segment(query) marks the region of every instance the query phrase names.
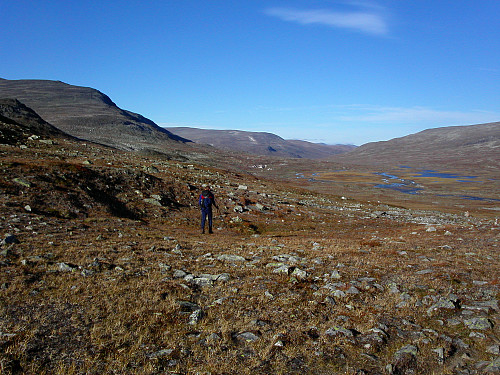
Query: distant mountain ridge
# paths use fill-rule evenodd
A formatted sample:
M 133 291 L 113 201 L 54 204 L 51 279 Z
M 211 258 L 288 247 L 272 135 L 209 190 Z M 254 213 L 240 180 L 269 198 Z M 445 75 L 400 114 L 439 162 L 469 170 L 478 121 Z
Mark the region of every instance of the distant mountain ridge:
M 332 145 L 320 144 L 296 140 L 286 140 L 274 134 L 265 132 L 254 132 L 235 130 L 224 130 L 202 129 L 187 127 L 168 127 L 167 130 L 172 133 L 201 144 L 208 144 L 216 148 L 231 151 L 235 151 L 258 155 L 313 159 L 326 158 L 333 155 L 343 153 L 352 150 L 356 146 L 348 145 Z
M 428 167 L 434 165 L 457 165 L 498 170 L 500 163 L 500 122 L 476 125 L 436 128 L 383 142 L 374 142 L 358 147 L 347 145 L 328 145 L 299 141 L 286 140 L 271 133 L 230 130 L 207 130 L 191 128 L 162 128 L 150 120 L 136 113 L 121 109 L 106 95 L 95 89 L 71 85 L 58 81 L 36 80 L 10 80 L 0 79 L 0 98 L 9 98 L 1 109 L 4 113 L 0 113 L 4 134 L 11 136 L 11 141 L 20 134 L 37 133 L 61 136 L 65 133 L 75 137 L 122 149 L 165 154 L 169 157 L 183 157 L 184 153 L 200 160 L 213 160 L 217 150 L 202 145 L 208 144 L 224 151 L 219 156 L 223 161 L 240 152 L 257 155 L 316 159 L 325 158 L 341 163 L 375 165 L 406 165 L 420 167 Z
M 59 81 L 41 80 L 12 80 L 0 79 L 0 98 L 15 98 L 33 110 L 46 121 L 73 136 L 126 150 L 135 150 L 155 146 L 164 146 L 170 142 L 186 142 L 187 140 L 175 135 L 160 127 L 150 120 L 138 114 L 120 108 L 107 96 L 96 89 L 70 85 Z
M 418 133 L 386 141 L 369 143 L 363 145 L 348 153 L 333 157 L 332 160 L 357 164 L 378 165 L 406 165 L 420 167 L 428 165 L 446 165 L 479 166 L 483 168 L 500 168 L 500 121 L 491 123 L 463 126 L 442 127 L 424 130 Z

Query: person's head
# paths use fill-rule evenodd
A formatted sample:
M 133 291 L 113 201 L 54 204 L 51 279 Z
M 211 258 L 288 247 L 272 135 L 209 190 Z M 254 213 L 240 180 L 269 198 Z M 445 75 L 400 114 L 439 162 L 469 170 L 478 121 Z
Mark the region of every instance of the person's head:
M 205 191 L 206 190 L 210 191 L 211 189 L 209 185 L 205 184 L 203 184 L 202 187 Z

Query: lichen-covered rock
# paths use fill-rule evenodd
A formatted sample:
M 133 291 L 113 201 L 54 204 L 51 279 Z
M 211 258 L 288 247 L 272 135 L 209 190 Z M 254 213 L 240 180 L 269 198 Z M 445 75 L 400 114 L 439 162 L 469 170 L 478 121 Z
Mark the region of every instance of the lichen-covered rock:
M 298 268 L 295 268 L 291 274 L 291 276 L 296 278 L 299 280 L 305 280 L 308 276 L 307 272 Z
M 196 325 L 204 316 L 204 312 L 200 309 L 199 309 L 192 312 L 189 317 L 188 324 L 192 325 Z
M 237 340 L 242 341 L 247 343 L 251 343 L 256 341 L 259 340 L 259 336 L 251 332 L 245 332 L 238 334 L 236 337 Z
M 450 299 L 445 298 L 441 298 L 438 302 L 431 306 L 427 311 L 427 313 L 429 316 L 442 310 L 453 310 L 457 308 L 459 303 L 455 301 Z
M 492 328 L 493 326 L 491 322 L 488 318 L 482 317 L 475 317 L 477 318 L 473 318 L 464 320 L 464 324 L 470 329 L 475 330 L 487 330 Z
M 77 268 L 77 266 L 62 262 L 60 263 L 58 263 L 58 269 L 62 272 L 72 272 L 76 270 Z
M 498 357 L 491 362 L 487 362 L 483 364 L 482 363 L 477 367 L 482 368 L 482 373 L 485 374 L 492 374 L 490 375 L 496 374 L 494 375 L 500 374 L 500 357 Z
M 247 260 L 243 257 L 238 255 L 228 254 L 219 254 L 221 255 L 217 256 L 217 259 L 224 262 L 244 262 Z
M 335 326 L 330 328 L 325 331 L 325 335 L 329 336 L 330 337 L 354 337 L 354 335 L 353 331 L 337 326 Z

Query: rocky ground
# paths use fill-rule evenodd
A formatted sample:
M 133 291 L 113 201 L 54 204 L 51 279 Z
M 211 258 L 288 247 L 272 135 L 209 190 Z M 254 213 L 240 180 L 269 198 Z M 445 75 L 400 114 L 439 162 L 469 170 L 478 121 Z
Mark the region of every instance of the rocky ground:
M 500 373 L 499 334 L 499 222 L 491 217 L 415 210 L 307 191 L 290 185 L 198 165 L 143 156 L 61 139 L 56 141 L 37 137 L 18 137 L 0 148 L 0 210 L 2 243 L 0 249 L 0 370 L 7 374 L 360 374 L 490 374 Z M 201 235 L 197 199 L 202 184 L 211 184 L 219 203 L 213 235 Z

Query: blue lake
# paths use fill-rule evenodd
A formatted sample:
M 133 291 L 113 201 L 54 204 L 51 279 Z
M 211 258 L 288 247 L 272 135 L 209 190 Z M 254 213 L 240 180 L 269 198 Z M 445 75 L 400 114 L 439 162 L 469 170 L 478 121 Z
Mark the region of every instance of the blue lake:
M 382 180 L 386 183 L 380 184 L 375 185 L 376 188 L 379 188 L 395 190 L 404 193 L 413 195 L 418 193 L 420 191 L 424 189 L 418 186 L 415 182 L 410 180 L 406 180 L 394 175 L 389 174 L 384 172 L 377 172 L 373 174 L 376 174 L 386 178 Z M 400 182 L 390 182 L 393 180 L 397 180 Z
M 414 177 L 434 177 L 441 178 L 460 179 L 475 179 L 479 176 L 466 176 L 457 174 L 440 172 L 433 170 L 424 170 L 420 172 Z M 459 180 L 462 182 L 466 182 L 466 180 Z
M 374 174 L 382 177 L 382 183 L 374 185 L 375 188 L 394 190 L 405 194 L 416 195 L 424 192 L 424 187 L 413 180 L 406 179 L 384 172 L 372 172 Z M 461 174 L 440 172 L 433 170 L 427 169 L 425 170 L 416 171 L 414 177 L 429 177 L 454 179 L 458 182 L 464 183 L 475 182 L 482 182 L 477 180 L 478 176 L 460 175 Z M 500 199 L 494 198 L 489 198 L 466 195 L 437 195 L 437 196 L 454 198 L 459 199 L 481 201 L 500 202 Z M 309 182 L 324 183 L 328 183 L 329 181 L 314 178 L 315 177 L 320 177 L 320 173 L 312 173 L 313 178 L 308 179 Z M 296 178 L 306 178 L 303 173 L 296 173 Z M 403 169 L 413 169 L 412 167 L 404 166 L 398 166 Z M 337 170 L 333 172 L 342 172 L 345 170 Z M 489 179 L 492 181 L 497 181 L 494 179 Z
M 390 179 L 395 179 L 402 180 L 399 177 L 385 173 L 386 172 L 377 172 L 373 174 L 380 175 L 386 177 Z
M 454 197 L 467 200 L 482 201 L 487 201 L 500 202 L 500 199 L 490 198 L 479 197 L 466 195 L 438 195 L 436 196 L 445 197 Z
M 418 194 L 425 189 L 412 180 L 406 180 L 394 175 L 383 172 L 378 172 L 374 174 L 384 177 L 384 183 L 375 185 L 376 188 L 389 189 L 412 195 Z M 471 176 L 452 173 L 445 173 L 434 170 L 421 170 L 413 177 L 447 178 L 454 179 L 458 182 L 464 183 L 473 182 L 481 182 L 475 179 L 479 176 Z M 500 202 L 500 199 L 492 198 L 479 197 L 468 195 L 436 195 L 443 197 L 451 197 L 459 199 L 479 201 Z M 400 166 L 400 168 L 410 169 L 410 167 L 404 166 Z M 390 182 L 397 179 L 400 182 Z

